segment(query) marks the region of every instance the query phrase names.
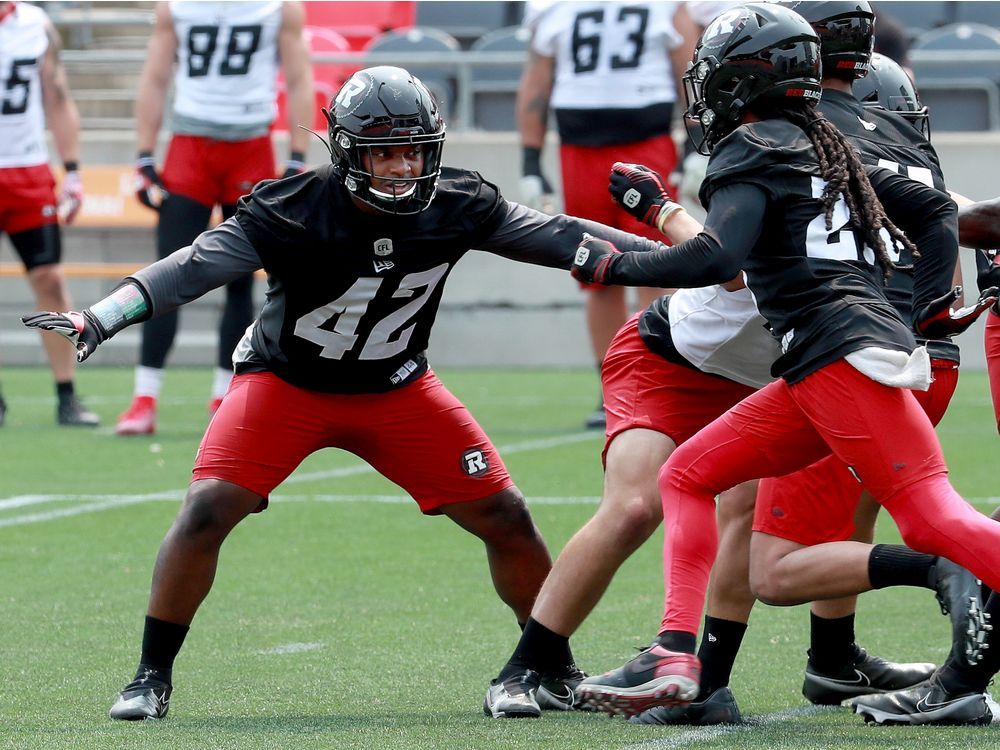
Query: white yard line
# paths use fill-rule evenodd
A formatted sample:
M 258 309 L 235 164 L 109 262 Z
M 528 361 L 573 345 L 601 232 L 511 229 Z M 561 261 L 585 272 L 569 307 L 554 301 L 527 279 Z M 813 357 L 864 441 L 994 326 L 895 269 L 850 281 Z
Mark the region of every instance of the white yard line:
M 0 518 L 0 528 L 38 523 L 130 505 L 159 501 L 178 501 L 184 498 L 185 490 L 179 489 L 153 493 L 129 495 L 87 494 L 67 494 L 25 495 L 0 498 L 0 511 L 57 502 L 77 502 L 82 504 L 51 510 Z M 600 433 L 590 431 L 526 441 L 498 447 L 501 456 L 524 452 L 549 449 L 600 438 Z M 413 503 L 412 499 L 402 495 L 276 495 L 272 498 L 277 501 L 364 502 L 387 503 Z M 283 485 L 373 473 L 374 469 L 365 463 L 331 470 L 297 473 L 286 479 Z M 596 502 L 597 498 L 546 498 L 539 501 L 548 504 L 571 504 Z
M 666 737 L 647 740 L 616 748 L 616 750 L 672 750 L 691 747 L 701 743 L 713 741 L 725 736 L 750 732 L 761 728 L 836 709 L 829 707 L 809 705 L 783 710 L 772 713 L 748 716 L 750 723 L 746 725 L 722 725 L 690 729 L 671 734 Z

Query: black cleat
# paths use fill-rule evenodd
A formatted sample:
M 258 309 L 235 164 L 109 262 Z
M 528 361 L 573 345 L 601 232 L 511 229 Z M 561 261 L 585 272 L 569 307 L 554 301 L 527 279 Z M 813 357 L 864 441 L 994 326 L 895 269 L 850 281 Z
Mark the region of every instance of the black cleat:
M 577 687 L 588 675 L 572 665 L 563 672 L 558 674 L 543 674 L 537 694 L 537 703 L 542 710 L 592 710 L 579 701 L 576 691 Z
M 725 724 L 740 724 L 744 723 L 734 697 L 729 687 L 715 689 L 706 699 L 681 706 L 657 706 L 629 719 L 629 723 L 652 725 L 679 725 L 702 726 Z
M 95 427 L 99 425 L 100 419 L 97 414 L 87 409 L 75 395 L 68 398 L 60 399 L 57 409 L 57 423 L 62 426 L 74 426 Z
M 492 680 L 484 700 L 483 711 L 486 716 L 494 718 L 537 718 L 541 716 L 541 710 L 537 697 L 541 679 L 539 674 L 533 670 L 523 670 L 501 681 L 499 678 Z
M 701 664 L 696 655 L 669 650 L 656 642 L 620 667 L 600 675 L 591 676 L 581 682 L 577 688 L 578 700 L 606 713 L 619 714 L 631 717 L 656 706 L 686 704 L 698 696 Z
M 928 663 L 893 663 L 879 657 L 870 655 L 863 649 L 859 649 L 859 653 L 854 662 L 836 673 L 821 673 L 807 660 L 802 693 L 812 703 L 822 705 L 838 705 L 844 700 L 864 695 L 891 692 L 911 687 L 926 680 L 934 673 L 936 665 Z
M 934 590 L 942 613 L 949 616 L 952 624 L 952 640 L 956 654 L 970 665 L 974 665 L 979 659 L 985 634 L 982 627 L 986 622 L 983 618 L 982 607 L 983 603 L 980 582 L 967 570 L 945 558 L 938 557 L 931 570 L 929 582 Z
M 5 401 L 1 395 L 0 398 L 0 426 L 4 425 L 7 410 L 7 406 Z
M 136 676 L 119 694 L 109 713 L 110 718 L 120 720 L 152 720 L 164 718 L 167 714 L 172 690 L 170 670 L 158 670 L 140 666 Z
M 855 710 L 867 722 L 888 725 L 921 725 L 925 724 L 966 725 L 985 725 L 991 723 L 993 714 L 984 693 L 969 693 L 955 694 L 945 691 L 936 673 L 929 680 L 908 689 L 877 695 L 873 695 L 856 698 L 852 703 Z

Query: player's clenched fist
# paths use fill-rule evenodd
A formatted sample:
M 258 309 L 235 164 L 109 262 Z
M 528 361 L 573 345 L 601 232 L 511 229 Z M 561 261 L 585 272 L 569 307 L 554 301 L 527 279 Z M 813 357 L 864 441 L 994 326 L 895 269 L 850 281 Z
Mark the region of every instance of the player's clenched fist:
M 592 236 L 584 233 L 583 239 L 577 250 L 571 269 L 571 275 L 579 281 L 604 285 L 609 284 L 611 265 L 622 254 L 613 243 Z

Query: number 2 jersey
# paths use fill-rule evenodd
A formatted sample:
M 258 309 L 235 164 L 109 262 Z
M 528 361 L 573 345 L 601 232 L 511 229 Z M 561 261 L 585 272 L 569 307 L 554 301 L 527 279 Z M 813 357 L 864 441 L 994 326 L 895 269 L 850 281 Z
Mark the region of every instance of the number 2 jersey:
M 383 392 L 408 383 L 428 369 L 425 352 L 448 274 L 461 257 L 472 247 L 533 264 L 568 269 L 584 232 L 612 241 L 624 250 L 650 251 L 663 245 L 594 223 L 563 215 L 549 216 L 503 199 L 496 187 L 472 171 L 443 167 L 436 196 L 425 211 L 408 217 L 362 213 L 328 165 L 288 179 L 264 182 L 241 200 L 235 217 L 200 236 L 194 244 L 136 273 L 132 279 L 146 291 L 154 315 L 165 312 L 260 266 L 268 272 L 267 298 L 259 316 L 233 353 L 236 372 L 271 371 L 290 383 L 313 390 L 343 393 Z
M 45 136 L 45 120 L 41 89 L 40 69 L 49 45 L 46 14 L 39 7 L 19 2 L 12 12 L 0 21 L 0 168 L 35 166 L 49 162 Z
M 773 365 L 772 374 L 794 382 L 852 352 L 873 347 L 909 353 L 917 346 L 909 324 L 885 298 L 881 269 L 871 248 L 864 245 L 851 229 L 846 204 L 841 200 L 835 205 L 831 229 L 827 229 L 820 199 L 825 185 L 813 146 L 801 129 L 781 118 L 742 125 L 716 145 L 702 189 L 702 200 L 710 208 L 703 232 L 693 239 L 652 254 L 622 255 L 610 270 L 612 283 L 693 287 L 725 282 L 742 270 L 759 309 L 781 344 L 782 354 Z M 891 216 L 925 252 L 914 274 L 918 298 L 948 290 L 939 288 L 942 268 L 953 267 L 958 253 L 954 203 L 945 194 L 888 170 L 872 168 L 868 176 Z
M 947 191 L 938 156 L 931 144 L 911 124 L 898 114 L 879 108 L 864 107 L 853 95 L 825 88 L 818 108 L 821 114 L 832 122 L 848 139 L 858 152 L 863 163 L 887 168 L 909 178 L 942 191 Z M 911 320 L 913 308 L 913 259 L 905 248 L 901 248 L 899 266 L 889 278 L 884 292 L 906 322 Z M 927 341 L 929 355 L 957 362 L 961 359 L 958 346 L 948 339 Z M 950 286 L 953 270 L 943 268 L 942 285 Z
M 232 141 L 266 135 L 277 113 L 278 37 L 282 21 L 281 1 L 262 2 L 170 2 L 169 7 L 177 40 L 177 60 L 174 77 L 173 132 Z

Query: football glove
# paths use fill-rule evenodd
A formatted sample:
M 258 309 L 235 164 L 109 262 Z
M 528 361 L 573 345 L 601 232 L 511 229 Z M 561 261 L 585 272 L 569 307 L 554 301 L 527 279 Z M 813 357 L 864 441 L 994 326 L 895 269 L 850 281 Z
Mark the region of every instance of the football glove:
M 983 292 L 992 287 L 1000 287 L 1000 251 L 996 250 L 977 250 L 977 285 L 980 291 Z M 993 311 L 1000 314 L 1000 303 L 994 306 Z
M 58 212 L 64 223 L 71 224 L 75 219 L 82 205 L 84 193 L 82 180 L 79 171 L 74 169 L 66 172 L 64 176 L 58 201 Z
M 571 269 L 571 275 L 581 282 L 605 285 L 609 284 L 609 277 L 612 264 L 618 259 L 621 253 L 613 243 L 597 238 L 585 233 L 575 255 Z
M 915 317 L 915 327 L 918 333 L 929 339 L 937 339 L 960 334 L 972 325 L 982 313 L 997 303 L 1000 293 L 999 287 L 991 287 L 983 290 L 975 303 L 957 310 L 952 310 L 951 305 L 962 293 L 962 286 L 956 286 L 946 294 L 928 303 Z
M 38 312 L 21 318 L 22 323 L 28 327 L 58 333 L 71 342 L 77 351 L 77 362 L 83 362 L 107 337 L 107 332 L 89 309 L 79 312 L 72 311 L 63 313 L 51 312 Z
M 158 212 L 163 202 L 169 195 L 155 167 L 155 161 L 151 152 L 140 152 L 137 159 L 136 168 L 136 195 L 140 203 Z
M 525 205 L 548 214 L 554 213 L 555 202 L 553 188 L 540 169 L 541 149 L 525 146 L 522 151 L 522 177 L 519 184 L 521 202 Z
M 299 151 L 292 151 L 286 163 L 285 169 L 280 178 L 283 179 L 300 174 L 305 171 L 305 154 Z
M 609 177 L 609 191 L 617 203 L 627 212 L 641 222 L 656 228 L 657 220 L 664 205 L 673 202 L 668 193 L 663 179 L 657 172 L 642 165 L 615 162 Z

